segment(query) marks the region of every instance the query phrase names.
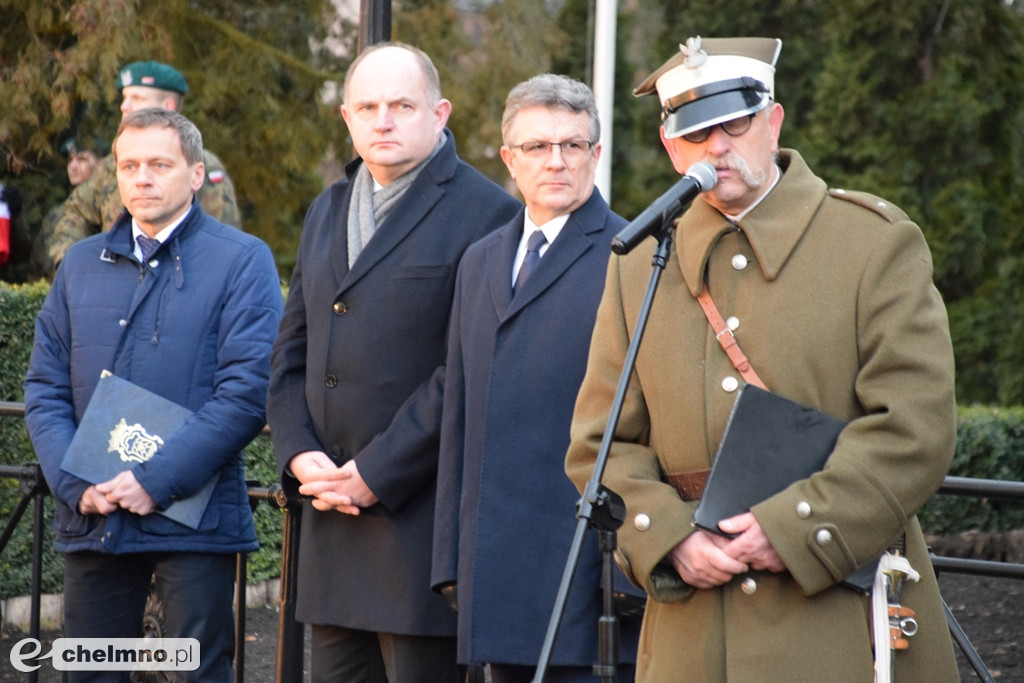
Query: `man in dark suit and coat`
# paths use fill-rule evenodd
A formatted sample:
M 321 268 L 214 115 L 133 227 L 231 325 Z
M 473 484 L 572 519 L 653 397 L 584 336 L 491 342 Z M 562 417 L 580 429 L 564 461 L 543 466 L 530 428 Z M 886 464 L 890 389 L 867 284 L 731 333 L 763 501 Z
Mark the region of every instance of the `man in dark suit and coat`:
M 532 681 L 576 526 L 574 506 L 579 497 L 562 470 L 573 406 L 585 370 L 590 337 L 614 235 L 625 225 L 593 186 L 599 152 L 600 125 L 593 96 L 586 84 L 561 76 L 544 73 L 516 86 L 509 94 L 503 119 L 501 154 L 527 205 L 507 225 L 468 248 L 459 269 L 449 340 L 438 486 L 433 573 L 434 588 L 454 594 L 459 613 L 459 662 L 489 665 L 493 683 Z M 598 662 L 598 625 L 602 610 L 601 558 L 594 533 L 585 545 L 545 681 L 593 681 L 592 666 Z M 639 620 L 623 622 L 621 680 L 631 680 Z
M 459 680 L 455 657 L 455 618 L 442 597 L 430 591 L 430 565 L 445 342 L 457 264 L 466 246 L 507 221 L 518 207 L 513 198 L 458 158 L 451 132 L 445 128 L 452 104 L 441 97 L 438 73 L 427 56 L 413 47 L 382 43 L 365 50 L 348 70 L 342 111 L 359 157 L 346 168 L 346 177 L 317 197 L 307 214 L 280 333 L 273 353 L 268 415 L 285 490 L 311 497 L 302 510 L 298 573 L 297 618 L 311 627 L 313 681 L 428 683 Z

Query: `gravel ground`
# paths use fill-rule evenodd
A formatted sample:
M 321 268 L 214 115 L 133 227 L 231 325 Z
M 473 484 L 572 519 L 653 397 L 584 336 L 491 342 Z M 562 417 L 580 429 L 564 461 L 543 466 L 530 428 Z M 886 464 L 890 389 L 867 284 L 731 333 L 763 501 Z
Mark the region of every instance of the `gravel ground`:
M 997 578 L 954 573 L 947 571 L 940 574 L 940 585 L 943 596 L 955 618 L 994 679 L 1000 683 L 1024 683 L 1024 580 Z M 246 683 L 275 683 L 278 618 L 278 612 L 269 606 L 247 609 L 244 676 Z M 28 680 L 27 675 L 13 671 L 9 657 L 11 647 L 25 635 L 4 630 L 0 643 L 0 679 L 3 683 Z M 964 683 L 980 680 L 958 648 L 957 655 L 961 676 Z M 59 683 L 62 676 L 49 665 L 45 665 L 38 671 L 40 683 Z M 47 644 L 62 634 L 50 631 L 43 634 Z M 308 672 L 308 638 L 306 650 L 306 668 Z M 50 649 L 44 644 L 44 652 Z

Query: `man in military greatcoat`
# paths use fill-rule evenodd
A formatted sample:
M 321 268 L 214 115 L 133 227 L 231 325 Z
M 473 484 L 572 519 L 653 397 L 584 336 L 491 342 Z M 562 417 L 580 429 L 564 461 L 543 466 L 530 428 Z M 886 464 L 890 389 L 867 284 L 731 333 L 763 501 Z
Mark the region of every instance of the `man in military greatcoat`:
M 943 682 L 959 679 L 935 578 L 916 513 L 940 485 L 952 459 L 955 441 L 954 363 L 945 307 L 932 281 L 932 259 L 920 229 L 902 210 L 875 196 L 829 188 L 794 150 L 778 148 L 785 111 L 775 98 L 774 66 L 782 41 L 765 38 L 690 40 L 634 91 L 638 95 L 656 94 L 662 109 L 661 140 L 679 174 L 703 160 L 715 168 L 718 183 L 698 197 L 676 222 L 676 249 L 662 277 L 611 447 L 603 482 L 624 498 L 628 513 L 619 535 L 622 567 L 649 593 L 637 671 L 638 681 L 730 683 L 872 681 L 875 673 L 871 617 L 887 617 L 872 608 L 870 596 L 841 585 L 843 579 L 896 544 L 919 580 L 906 579 L 900 604 L 915 611 L 919 630 L 894 657 L 894 681 Z M 692 517 L 744 375 L 731 363 L 696 298 L 706 290 L 762 383 L 777 394 L 847 422 L 824 468 L 719 525 L 731 538 L 695 528 Z M 650 276 L 653 238 L 625 256 L 611 259 L 585 377 L 576 406 L 566 468 L 580 488 L 591 474 L 625 355 Z M 689 483 L 677 490 L 668 481 Z

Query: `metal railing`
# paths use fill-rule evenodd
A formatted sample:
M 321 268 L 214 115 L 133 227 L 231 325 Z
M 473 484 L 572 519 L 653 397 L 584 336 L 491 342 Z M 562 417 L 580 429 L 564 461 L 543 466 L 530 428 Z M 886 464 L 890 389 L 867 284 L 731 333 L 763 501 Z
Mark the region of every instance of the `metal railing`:
M 279 484 L 268 487 L 249 486 L 248 492 L 251 504 L 255 506 L 262 501 L 283 511 L 278 629 L 275 676 L 277 683 L 302 680 L 304 653 L 304 626 L 295 619 L 296 582 L 301 505 L 286 495 Z M 22 496 L 7 522 L 0 539 L 1 554 L 29 505 L 33 505 L 33 545 L 29 636 L 38 640 L 40 633 L 40 620 L 44 518 L 43 500 L 49 493 L 38 462 L 18 466 L 0 466 L 0 478 L 18 479 Z M 937 493 L 952 495 L 1005 499 L 1024 503 L 1024 482 L 956 477 L 947 477 Z M 946 557 L 932 554 L 931 559 L 936 572 L 948 572 L 1004 578 L 1024 579 L 1024 564 Z M 246 590 L 246 554 L 240 553 L 237 558 L 236 572 L 235 681 L 244 681 Z M 947 605 L 943 603 L 951 635 L 979 679 L 987 683 L 996 682 Z M 0 416 L 24 417 L 24 403 L 0 402 Z M 38 671 L 27 673 L 29 683 L 37 681 Z
M 254 507 L 262 502 L 282 510 L 281 564 L 277 647 L 275 665 L 275 681 L 282 682 L 303 680 L 304 626 L 295 619 L 296 577 L 301 506 L 294 500 L 290 500 L 278 483 L 265 488 L 250 483 L 248 490 L 250 504 Z M 19 481 L 20 498 L 0 535 L 0 555 L 6 546 L 29 506 L 33 507 L 32 540 L 32 569 L 30 586 L 29 628 L 28 637 L 39 640 L 41 633 L 41 608 L 44 532 L 44 498 L 50 494 L 38 462 L 32 462 L 20 466 L 0 465 L 0 479 L 13 479 Z M 235 681 L 241 683 L 245 674 L 245 648 L 247 568 L 247 553 L 237 553 L 236 560 L 235 630 Z M 0 417 L 24 418 L 24 403 L 0 401 Z M 37 683 L 39 670 L 26 673 L 28 683 Z
M 1024 482 L 968 478 L 947 476 L 939 490 L 940 494 L 1004 499 L 1024 503 Z M 1009 563 L 974 559 L 947 557 L 931 554 L 931 560 L 937 576 L 943 571 L 973 575 L 981 575 L 1002 578 L 1024 579 L 1024 564 Z M 995 679 L 988 670 L 978 653 L 944 601 L 943 606 L 951 635 L 980 681 L 987 683 L 996 683 Z
M 295 572 L 297 565 L 297 547 L 301 507 L 289 500 L 280 486 L 276 484 L 268 488 L 249 486 L 248 493 L 250 502 L 254 505 L 262 501 L 283 511 L 278 632 L 275 681 L 295 681 L 303 679 L 304 633 L 302 625 L 295 619 Z M 29 504 L 33 504 L 32 565 L 28 637 L 39 640 L 41 633 L 41 599 L 44 519 L 43 500 L 49 493 L 38 462 L 20 466 L 0 466 L 0 479 L 19 479 L 21 496 L 0 537 L 0 554 L 6 546 Z M 235 631 L 235 681 L 244 682 L 247 569 L 247 553 L 237 553 L 236 560 Z M 27 673 L 27 682 L 34 683 L 38 680 L 38 670 Z
M 295 619 L 299 533 L 302 507 L 293 500 L 289 500 L 280 485 L 275 484 L 268 489 L 260 488 L 249 488 L 250 499 L 255 501 L 264 500 L 283 511 L 281 552 L 278 631 L 275 667 L 275 682 L 280 683 L 303 680 L 304 626 Z M 241 681 L 244 670 L 244 647 L 245 589 L 246 573 L 243 566 L 238 572 L 239 597 L 236 601 L 236 681 Z

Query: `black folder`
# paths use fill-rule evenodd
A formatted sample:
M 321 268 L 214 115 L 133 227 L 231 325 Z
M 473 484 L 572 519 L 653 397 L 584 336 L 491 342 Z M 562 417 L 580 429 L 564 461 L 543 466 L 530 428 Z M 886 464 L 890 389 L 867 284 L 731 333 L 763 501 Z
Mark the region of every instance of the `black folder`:
M 95 389 L 61 465 L 61 469 L 93 484 L 107 481 L 121 472 L 155 455 L 166 438 L 193 416 L 192 411 L 117 376 L 104 371 Z M 217 482 L 215 476 L 198 492 L 189 498 L 180 500 L 157 512 L 177 522 L 194 529 L 198 527 Z
M 782 491 L 794 482 L 805 478 L 822 469 L 830 456 L 845 422 L 756 386 L 747 384 L 739 390 L 703 493 L 695 510 L 693 522 L 696 526 L 720 535 L 727 535 L 718 526 L 718 521 L 749 511 L 753 506 Z M 845 579 L 844 583 L 863 592 L 870 592 L 877 562 L 873 561 L 862 567 Z

